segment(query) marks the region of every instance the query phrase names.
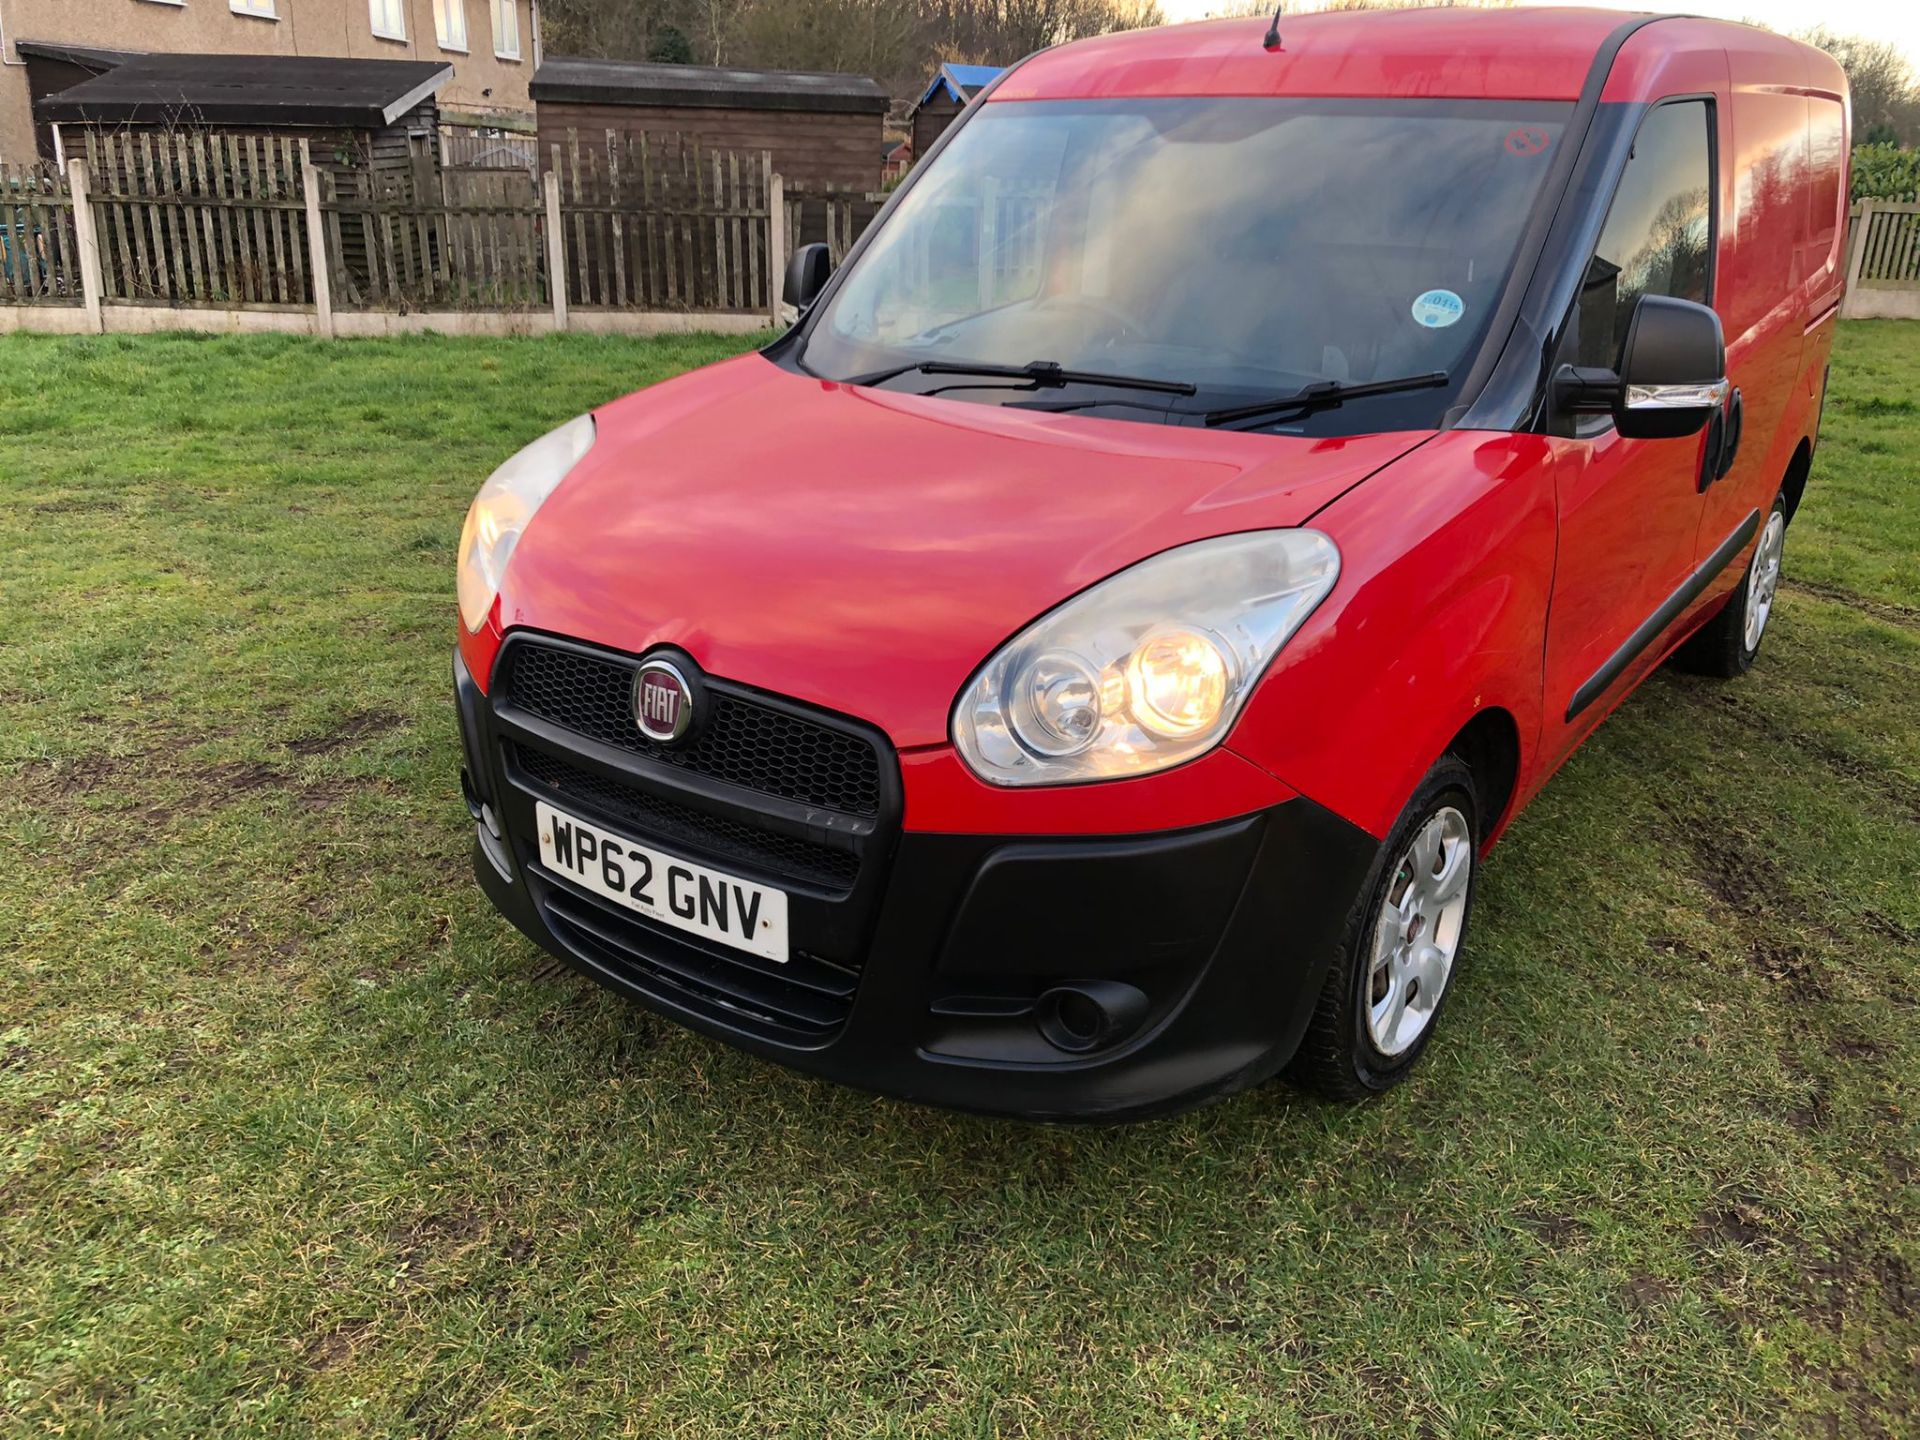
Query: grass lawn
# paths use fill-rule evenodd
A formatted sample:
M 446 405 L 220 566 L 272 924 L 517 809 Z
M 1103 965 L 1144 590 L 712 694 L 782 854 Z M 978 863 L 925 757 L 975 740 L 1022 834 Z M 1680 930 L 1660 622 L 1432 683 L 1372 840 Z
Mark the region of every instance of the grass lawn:
M 449 686 L 454 538 L 478 480 L 514 447 L 591 404 L 737 347 L 723 339 L 314 342 L 287 337 L 0 339 L 0 534 L 5 536 L 0 758 L 0 1432 L 157 1437 L 246 1434 L 954 1437 L 1884 1435 L 1920 1434 L 1920 694 L 1920 326 L 1878 321 L 1843 328 L 1823 448 L 1787 553 L 1790 581 L 1756 672 L 1732 685 L 1661 673 L 1611 720 L 1513 830 L 1485 874 L 1475 943 L 1439 1043 L 1413 1082 L 1378 1105 L 1332 1108 L 1274 1087 L 1191 1116 L 1122 1130 L 1041 1129 L 931 1113 L 798 1077 L 672 1027 L 555 968 L 490 912 L 470 877 Z

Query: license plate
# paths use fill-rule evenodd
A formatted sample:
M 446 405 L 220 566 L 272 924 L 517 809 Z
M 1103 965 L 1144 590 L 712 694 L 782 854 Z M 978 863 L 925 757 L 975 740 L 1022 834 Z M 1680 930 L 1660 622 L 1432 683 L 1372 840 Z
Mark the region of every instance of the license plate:
M 789 959 L 786 894 L 663 853 L 537 802 L 536 817 L 542 866 L 586 890 L 667 925 L 783 963 Z

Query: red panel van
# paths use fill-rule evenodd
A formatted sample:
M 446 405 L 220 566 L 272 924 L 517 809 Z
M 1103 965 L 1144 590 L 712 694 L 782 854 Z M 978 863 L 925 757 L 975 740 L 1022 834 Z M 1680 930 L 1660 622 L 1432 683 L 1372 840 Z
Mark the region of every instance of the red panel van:
M 1768 627 L 1788 528 L 1808 482 L 1842 277 L 1848 110 L 1843 73 L 1824 53 L 1756 29 L 1690 18 L 1531 9 L 1350 14 L 1189 25 L 1068 44 L 1014 66 L 943 136 L 836 270 L 808 246 L 786 274 L 799 322 L 771 347 L 616 400 L 509 459 L 479 493 L 460 544 L 457 688 L 480 884 L 515 925 L 584 973 L 689 1026 L 805 1071 L 936 1104 L 1037 1117 L 1126 1117 L 1170 1109 L 1285 1074 L 1332 1096 L 1360 1097 L 1395 1084 L 1430 1042 L 1466 940 L 1478 869 L 1503 829 L 1610 710 L 1669 655 L 1720 677 L 1747 671 Z

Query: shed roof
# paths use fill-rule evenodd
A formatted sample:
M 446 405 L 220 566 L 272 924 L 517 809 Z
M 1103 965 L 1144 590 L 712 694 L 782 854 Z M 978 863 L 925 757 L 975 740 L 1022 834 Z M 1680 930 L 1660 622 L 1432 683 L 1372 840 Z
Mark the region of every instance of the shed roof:
M 15 42 L 15 48 L 19 54 L 30 59 L 46 59 L 75 65 L 98 72 L 114 68 L 140 56 L 141 52 L 123 51 L 58 42 L 22 39 Z
M 544 62 L 534 77 L 530 89 L 535 102 L 657 106 L 675 106 L 820 112 L 884 113 L 890 103 L 886 90 L 870 77 L 849 74 L 732 69 L 577 58 L 553 58 Z
M 36 102 L 36 113 L 41 120 L 68 123 L 184 123 L 208 125 L 385 127 L 438 91 L 453 75 L 452 65 L 438 62 L 351 59 L 264 55 L 145 54 L 130 57 L 113 69 Z
M 984 65 L 944 63 L 940 67 L 915 105 L 925 105 L 944 89 L 948 96 L 957 104 L 964 104 L 1002 73 L 1004 67 Z

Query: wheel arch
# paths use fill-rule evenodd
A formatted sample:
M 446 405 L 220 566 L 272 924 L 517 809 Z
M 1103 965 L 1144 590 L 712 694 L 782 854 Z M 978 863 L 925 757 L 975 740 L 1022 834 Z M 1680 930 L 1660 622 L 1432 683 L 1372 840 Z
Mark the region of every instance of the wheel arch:
M 1498 837 L 1509 820 L 1516 792 L 1522 755 L 1519 725 L 1511 711 L 1501 706 L 1490 706 L 1479 711 L 1459 729 L 1442 753 L 1457 755 L 1473 772 L 1483 806 L 1481 847 L 1484 852 Z
M 1788 465 L 1781 484 L 1780 493 L 1783 499 L 1786 518 L 1790 524 L 1804 493 L 1810 474 L 1813 450 L 1811 439 L 1802 437 Z

